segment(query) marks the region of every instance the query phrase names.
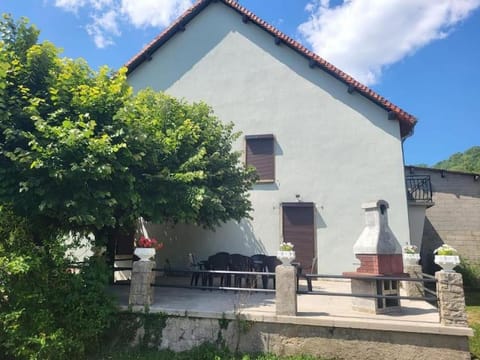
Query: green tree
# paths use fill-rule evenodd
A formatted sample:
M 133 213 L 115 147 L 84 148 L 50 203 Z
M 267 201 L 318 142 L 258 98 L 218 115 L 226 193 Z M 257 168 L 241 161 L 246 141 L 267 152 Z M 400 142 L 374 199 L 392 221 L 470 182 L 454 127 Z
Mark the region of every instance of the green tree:
M 233 124 L 225 125 L 213 116 L 211 108 L 203 103 L 190 104 L 175 99 L 165 94 L 147 90 L 141 92 L 130 102 L 117 113 L 115 119 L 124 125 L 129 131 L 124 141 L 129 145 L 121 152 L 132 159 L 129 169 L 135 176 L 136 191 L 140 200 L 140 210 L 138 214 L 150 220 L 161 223 L 165 221 L 192 223 L 212 228 L 230 219 L 239 220 L 247 215 L 251 207 L 246 195 L 255 177 L 253 172 L 244 168 L 239 161 L 240 154 L 232 151 L 232 143 L 239 135 L 232 132 Z
M 462 153 L 456 153 L 449 157 L 448 159 L 441 161 L 434 165 L 434 168 L 449 170 L 461 171 L 475 173 L 480 173 L 480 146 L 474 146 Z
M 94 257 L 77 272 L 72 272 L 73 260 L 65 255 L 69 245 L 64 241 L 66 235 L 77 236 L 93 233 L 97 244 L 112 244 L 116 233 L 131 230 L 140 216 L 152 221 L 194 223 L 210 229 L 230 219 L 240 219 L 248 215 L 250 204 L 247 191 L 255 179 L 254 171 L 243 167 L 239 160 L 241 154 L 232 151 L 232 143 L 237 137 L 232 126 L 223 124 L 205 103 L 190 104 L 147 89 L 135 95 L 127 84 L 125 68 L 114 72 L 105 67 L 96 72 L 91 70 L 85 61 L 60 58 L 58 49 L 49 42 L 38 43 L 38 30 L 23 19 L 15 21 L 9 16 L 4 16 L 0 28 L 0 359 L 46 359 L 83 358 L 87 351 L 100 343 L 102 332 L 111 323 L 113 307 L 104 290 L 106 283 L 104 258 Z
M 97 72 L 92 71 L 84 61 L 59 58 L 59 51 L 49 42 L 37 43 L 38 31 L 23 19 L 16 23 L 9 17 L 5 17 L 0 28 L 0 35 L 3 41 L 0 56 L 0 66 L 2 109 L 0 116 L 0 202 L 11 204 L 16 214 L 26 217 L 34 224 L 35 231 L 94 232 L 98 238 L 106 238 L 119 229 L 132 227 L 138 216 L 160 223 L 166 221 L 196 223 L 210 228 L 230 219 L 240 219 L 248 215 L 250 208 L 247 191 L 255 177 L 252 171 L 241 166 L 238 153 L 232 152 L 231 144 L 236 138 L 231 125 L 225 125 L 214 116 L 206 103 L 189 104 L 166 95 L 147 90 L 134 95 L 126 82 L 125 68 L 114 73 L 104 66 Z

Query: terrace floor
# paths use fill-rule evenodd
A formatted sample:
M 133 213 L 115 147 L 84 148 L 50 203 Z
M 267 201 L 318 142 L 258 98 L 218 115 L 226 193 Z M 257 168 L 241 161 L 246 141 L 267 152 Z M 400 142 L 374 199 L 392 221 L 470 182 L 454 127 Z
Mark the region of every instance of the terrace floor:
M 232 318 L 239 315 L 249 320 L 279 323 L 379 330 L 390 330 L 419 333 L 471 336 L 473 331 L 467 327 L 451 327 L 439 325 L 438 309 L 425 301 L 401 300 L 401 309 L 394 313 L 378 315 L 354 311 L 351 304 L 352 297 L 297 294 L 298 312 L 297 316 L 277 316 L 275 312 L 275 293 L 254 292 L 244 291 L 237 292 L 231 291 L 191 289 L 168 287 L 155 287 L 154 302 L 149 308 L 149 312 L 161 312 L 171 315 L 199 317 L 206 318 Z M 341 293 L 350 293 L 350 281 L 334 281 L 318 280 L 313 282 L 313 290 Z M 112 286 L 112 291 L 117 297 L 123 309 L 128 309 L 129 286 L 119 286 Z M 162 284 L 167 285 L 189 284 L 189 279 L 176 277 L 168 278 L 163 276 Z M 305 288 L 307 284 L 301 283 L 300 288 Z

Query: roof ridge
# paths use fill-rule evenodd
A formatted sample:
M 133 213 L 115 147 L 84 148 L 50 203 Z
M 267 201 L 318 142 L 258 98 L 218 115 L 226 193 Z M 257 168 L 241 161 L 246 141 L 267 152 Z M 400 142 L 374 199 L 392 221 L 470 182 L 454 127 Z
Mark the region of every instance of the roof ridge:
M 235 0 L 198 0 L 194 4 L 158 35 L 137 54 L 128 61 L 125 65 L 130 73 L 167 41 L 188 22 L 212 2 L 220 2 L 228 6 L 260 27 L 282 41 L 291 48 L 300 54 L 313 61 L 313 66 L 317 66 L 351 87 L 361 94 L 386 110 L 393 113 L 399 121 L 401 134 L 402 138 L 408 136 L 412 131 L 417 121 L 415 117 L 402 109 L 357 80 L 300 43 L 276 28 L 240 4 Z

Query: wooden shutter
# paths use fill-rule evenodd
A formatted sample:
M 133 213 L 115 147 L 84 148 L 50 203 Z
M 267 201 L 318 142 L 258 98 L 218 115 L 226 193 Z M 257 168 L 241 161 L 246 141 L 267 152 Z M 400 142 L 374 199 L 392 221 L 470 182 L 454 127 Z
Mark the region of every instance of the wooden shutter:
M 300 263 L 305 272 L 310 272 L 313 258 L 316 257 L 315 246 L 314 206 L 313 203 L 282 203 L 283 217 L 282 221 L 283 233 L 283 242 L 290 242 L 295 245 L 294 249 L 296 253 L 296 261 Z M 316 267 L 313 271 L 316 272 Z
M 274 149 L 274 138 L 272 134 L 266 135 L 258 135 L 246 136 L 246 164 L 255 167 L 259 176 L 259 181 L 267 182 L 271 182 L 275 181 L 275 172 Z

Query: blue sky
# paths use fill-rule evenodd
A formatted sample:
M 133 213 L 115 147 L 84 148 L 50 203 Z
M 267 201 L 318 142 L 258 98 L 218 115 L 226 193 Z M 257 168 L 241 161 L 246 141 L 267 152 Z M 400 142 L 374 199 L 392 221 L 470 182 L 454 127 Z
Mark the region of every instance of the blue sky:
M 419 119 L 414 135 L 404 142 L 405 164 L 425 163 L 430 165 L 471 147 L 480 145 L 480 0 L 256 0 L 239 0 L 240 3 L 268 22 L 299 41 Z M 15 18 L 26 16 L 42 31 L 40 40 L 48 40 L 64 50 L 63 55 L 74 58 L 84 57 L 94 69 L 105 64 L 113 68 L 122 66 L 190 4 L 193 0 L 0 0 L 0 12 L 10 12 Z

